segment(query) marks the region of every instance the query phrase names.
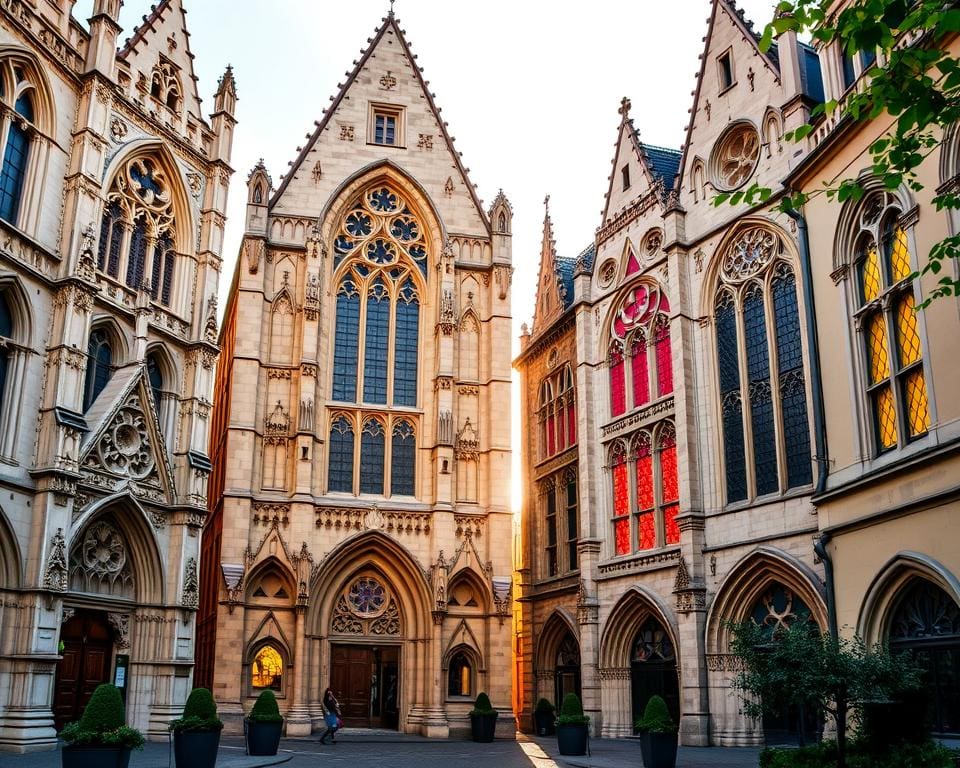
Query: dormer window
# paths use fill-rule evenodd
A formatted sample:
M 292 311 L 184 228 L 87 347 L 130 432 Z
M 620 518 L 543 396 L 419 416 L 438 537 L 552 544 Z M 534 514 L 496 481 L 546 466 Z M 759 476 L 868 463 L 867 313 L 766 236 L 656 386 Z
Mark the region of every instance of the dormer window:
M 629 165 L 624 165 L 621 170 L 622 182 L 623 188 L 623 192 L 629 189 L 631 184 L 630 180 Z
M 395 106 L 371 104 L 370 119 L 368 129 L 368 143 L 384 146 L 403 146 L 403 109 Z
M 729 50 L 718 57 L 719 83 L 721 92 L 730 87 L 735 83 L 732 56 L 731 50 Z

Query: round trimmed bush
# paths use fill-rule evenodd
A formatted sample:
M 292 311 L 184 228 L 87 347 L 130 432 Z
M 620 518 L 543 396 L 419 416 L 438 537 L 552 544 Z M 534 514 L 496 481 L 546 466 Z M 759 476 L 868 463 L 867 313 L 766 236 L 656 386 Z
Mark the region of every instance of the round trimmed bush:
M 495 711 L 486 692 L 480 692 L 476 699 L 474 708 L 470 714 L 481 715 L 491 714 Z
M 248 717 L 249 721 L 263 723 L 275 723 L 282 722 L 283 719 L 278 706 L 274 692 L 267 688 L 260 693 Z
M 636 722 L 635 727 L 639 732 L 660 733 L 675 733 L 678 729 L 671 717 L 665 700 L 658 695 L 653 695 L 647 701 L 642 718 Z
M 573 692 L 566 694 L 561 705 L 560 714 L 557 719 L 557 725 L 582 725 L 589 723 L 589 717 L 584 715 L 580 698 Z

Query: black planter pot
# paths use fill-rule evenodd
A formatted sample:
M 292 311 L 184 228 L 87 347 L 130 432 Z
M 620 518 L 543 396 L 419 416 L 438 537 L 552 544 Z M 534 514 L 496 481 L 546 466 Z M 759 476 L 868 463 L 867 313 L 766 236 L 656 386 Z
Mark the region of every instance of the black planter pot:
M 220 730 L 212 730 L 208 731 L 174 731 L 174 752 L 176 765 L 180 768 L 214 768 L 217 758 L 220 736 Z
M 283 721 L 277 722 L 260 722 L 247 720 L 245 726 L 247 753 L 252 756 L 271 756 L 277 754 L 283 725 Z
M 472 741 L 482 743 L 488 743 L 494 741 L 496 723 L 498 716 L 498 712 L 494 712 L 487 714 L 470 714 L 472 735 Z
M 543 711 L 534 711 L 533 715 L 534 727 L 535 733 L 540 736 L 546 736 L 553 735 L 555 731 L 555 712 L 548 710 Z
M 644 768 L 674 768 L 677 754 L 677 735 L 673 733 L 653 733 L 648 732 L 640 734 L 640 742 Z
M 63 768 L 127 768 L 131 752 L 131 748 L 108 746 L 64 746 L 61 752 L 62 764 Z
M 557 724 L 556 729 L 557 741 L 560 754 L 569 756 L 586 754 L 587 747 L 588 727 L 586 724 Z

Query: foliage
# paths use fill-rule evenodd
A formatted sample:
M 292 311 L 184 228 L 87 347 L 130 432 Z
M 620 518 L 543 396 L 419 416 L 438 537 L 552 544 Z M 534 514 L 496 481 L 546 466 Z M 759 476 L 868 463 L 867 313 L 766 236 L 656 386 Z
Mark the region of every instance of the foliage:
M 589 717 L 584 715 L 581 702 L 579 698 L 576 694 L 571 692 L 566 694 L 562 702 L 559 716 L 556 721 L 557 725 L 586 725 L 589 721 Z
M 480 692 L 475 701 L 475 705 L 469 714 L 474 715 L 488 715 L 493 714 L 497 711 L 492 706 L 488 695 L 484 692 Z
M 223 723 L 217 716 L 216 704 L 209 689 L 203 688 L 194 688 L 189 696 L 185 705 L 183 716 L 170 722 L 170 730 L 189 732 L 219 730 L 223 729 Z
M 248 720 L 252 722 L 267 723 L 278 723 L 283 721 L 283 717 L 280 713 L 274 692 L 267 688 L 260 693 L 251 711 L 248 716 Z
M 960 756 L 960 751 L 950 749 L 929 740 L 921 744 L 904 744 L 881 755 L 874 754 L 861 739 L 851 744 L 846 757 L 848 768 L 953 768 Z M 839 756 L 836 742 L 831 741 L 812 746 L 797 748 L 767 748 L 761 752 L 759 764 L 760 768 L 834 768 L 838 763 Z
M 555 707 L 550 701 L 545 698 L 540 698 L 537 702 L 535 706 L 535 712 L 542 712 L 551 713 L 555 712 Z
M 811 122 L 785 134 L 785 139 L 798 142 L 806 138 L 825 117 L 843 114 L 853 121 L 881 120 L 888 127 L 869 147 L 872 173 L 889 191 L 905 185 L 915 192 L 924 189 L 917 176 L 918 167 L 938 146 L 943 130 L 960 119 L 960 63 L 945 47 L 948 37 L 960 31 L 960 10 L 941 0 L 855 0 L 836 12 L 834 0 L 783 0 L 777 4 L 775 20 L 766 25 L 760 44 L 761 51 L 769 50 L 774 37 L 790 30 L 810 34 L 815 42 L 825 44 L 837 41 L 847 55 L 854 56 L 863 51 L 877 51 L 884 66 L 873 64 L 864 73 L 858 86 L 849 90 L 840 101 L 832 100 L 811 110 Z M 778 203 L 782 211 L 799 210 L 810 197 L 821 194 L 839 202 L 860 200 L 864 193 L 863 179 L 842 179 L 836 177 L 814 192 L 789 191 Z M 960 235 L 950 236 L 934 245 L 919 274 L 939 275 L 950 260 L 960 261 Z M 716 195 L 713 204 L 764 203 L 772 196 L 772 190 L 755 184 L 744 190 Z M 939 297 L 960 294 L 960 279 L 942 275 L 922 306 Z M 931 200 L 938 211 L 960 208 L 960 189 L 952 185 L 942 190 Z
M 642 717 L 634 724 L 638 732 L 661 733 L 677 733 L 677 726 L 672 719 L 664 699 L 658 695 L 654 695 L 647 701 Z
M 79 721 L 65 725 L 60 735 L 67 744 L 74 746 L 115 746 L 140 749 L 143 745 L 145 737 L 135 729 L 126 726 L 123 703 L 118 689 L 110 684 L 101 684 L 96 688 Z

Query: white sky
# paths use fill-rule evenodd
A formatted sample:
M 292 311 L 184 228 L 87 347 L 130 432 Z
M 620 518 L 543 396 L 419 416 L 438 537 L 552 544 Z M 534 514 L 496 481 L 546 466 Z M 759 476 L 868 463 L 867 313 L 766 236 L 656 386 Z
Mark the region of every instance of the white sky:
M 486 207 L 502 187 L 513 205 L 513 304 L 515 352 L 520 325 L 532 314 L 543 221 L 543 199 L 548 192 L 558 254 L 575 255 L 590 242 L 600 219 L 619 121 L 618 108 L 622 96 L 631 97 L 633 119 L 645 143 L 681 148 L 710 8 L 710 0 L 592 0 L 582 3 L 535 0 L 396 0 L 395 11 L 466 164 Z M 217 81 L 228 62 L 234 66 L 239 98 L 233 158 L 234 175 L 228 210 L 220 307 L 224 307 L 242 235 L 246 174 L 262 156 L 276 185 L 326 107 L 388 9 L 388 0 L 184 0 L 203 108 L 209 113 Z M 126 0 L 120 19 L 126 37 L 149 9 L 148 0 Z M 775 0 L 739 0 L 759 30 L 772 13 Z M 78 19 L 87 19 L 93 0 L 79 0 L 74 11 Z

